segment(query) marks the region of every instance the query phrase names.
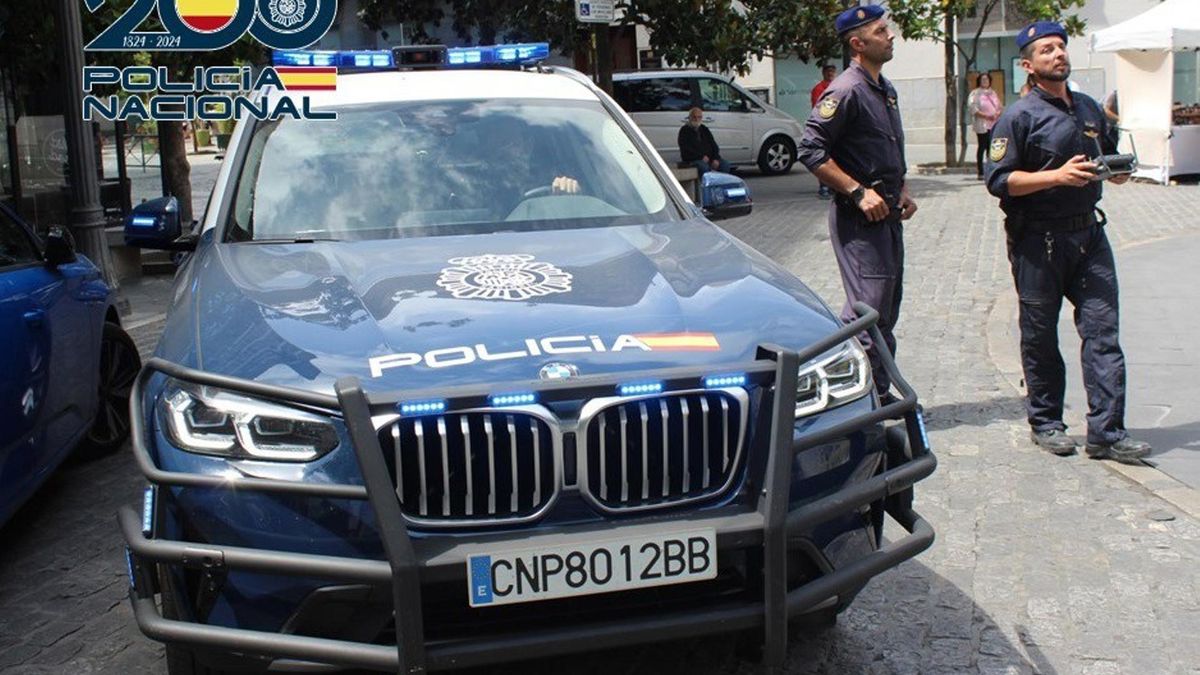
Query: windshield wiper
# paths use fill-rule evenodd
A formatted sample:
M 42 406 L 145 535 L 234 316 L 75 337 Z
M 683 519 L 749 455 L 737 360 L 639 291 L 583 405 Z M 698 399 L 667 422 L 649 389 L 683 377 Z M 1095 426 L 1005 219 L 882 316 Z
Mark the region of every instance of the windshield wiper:
M 294 243 L 336 242 L 340 242 L 342 239 L 324 237 L 296 236 L 298 237 L 288 237 L 257 239 L 250 240 L 240 243 L 265 244 Z

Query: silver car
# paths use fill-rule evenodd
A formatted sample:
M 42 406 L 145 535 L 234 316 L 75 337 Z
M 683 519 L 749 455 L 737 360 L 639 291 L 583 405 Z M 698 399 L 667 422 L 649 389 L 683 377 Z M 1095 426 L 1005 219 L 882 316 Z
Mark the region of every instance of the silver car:
M 782 174 L 790 171 L 796 159 L 796 147 L 803 130 L 802 123 L 723 76 L 700 70 L 655 70 L 614 74 L 614 97 L 630 115 L 664 159 L 671 163 L 681 160 L 676 137 L 691 107 L 698 106 L 705 111 L 704 124 L 709 128 L 720 148 L 722 157 L 735 166 L 755 164 L 765 174 Z

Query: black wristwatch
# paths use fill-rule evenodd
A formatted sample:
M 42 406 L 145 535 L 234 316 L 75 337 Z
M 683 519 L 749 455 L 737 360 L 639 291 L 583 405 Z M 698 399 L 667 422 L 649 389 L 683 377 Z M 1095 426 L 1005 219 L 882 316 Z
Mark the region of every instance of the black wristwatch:
M 860 184 L 853 190 L 849 194 L 849 196 L 855 205 L 859 205 L 861 201 L 865 195 L 865 188 Z

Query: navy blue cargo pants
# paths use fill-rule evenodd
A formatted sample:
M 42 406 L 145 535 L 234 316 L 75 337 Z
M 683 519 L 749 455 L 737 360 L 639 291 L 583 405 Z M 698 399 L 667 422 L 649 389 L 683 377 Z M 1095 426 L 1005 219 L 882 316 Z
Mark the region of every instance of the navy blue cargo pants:
M 1065 390 L 1065 368 L 1058 345 L 1058 321 L 1064 296 L 1074 307 L 1074 321 L 1082 342 L 1081 362 L 1089 409 L 1087 439 L 1088 443 L 1113 443 L 1127 436 L 1124 426 L 1126 375 L 1124 356 L 1118 342 L 1118 286 L 1112 250 L 1102 225 L 1093 225 L 1073 231 L 1026 231 L 1010 243 L 1009 255 L 1020 306 L 1021 354 L 1027 392 L 1026 402 L 1029 425 L 1037 432 L 1055 429 L 1066 430 L 1062 421 Z
M 842 314 L 843 321 L 850 322 L 858 318 L 851 306 L 856 302 L 862 301 L 879 313 L 878 327 L 890 352 L 895 355 L 897 347 L 894 332 L 899 315 L 902 296 L 904 254 L 902 223 L 894 216 L 882 222 L 870 223 L 859 208 L 838 198 L 830 207 L 830 234 L 847 298 Z M 877 392 L 882 396 L 890 389 L 890 379 L 883 367 L 871 336 L 865 332 L 858 336 L 870 359 Z

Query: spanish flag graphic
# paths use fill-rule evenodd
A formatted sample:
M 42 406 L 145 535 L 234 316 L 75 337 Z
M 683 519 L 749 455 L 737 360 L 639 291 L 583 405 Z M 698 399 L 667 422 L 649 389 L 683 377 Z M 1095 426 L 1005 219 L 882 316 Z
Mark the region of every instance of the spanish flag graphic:
M 720 351 L 720 345 L 715 335 L 711 333 L 687 332 L 680 333 L 665 333 L 639 334 L 633 335 L 652 350 L 677 351 Z
M 175 0 L 175 5 L 182 20 L 186 25 L 196 31 L 207 33 L 214 32 L 223 28 L 231 22 L 238 8 L 239 0 Z
M 337 67 L 290 67 L 278 66 L 274 68 L 287 91 L 307 91 L 336 90 Z

